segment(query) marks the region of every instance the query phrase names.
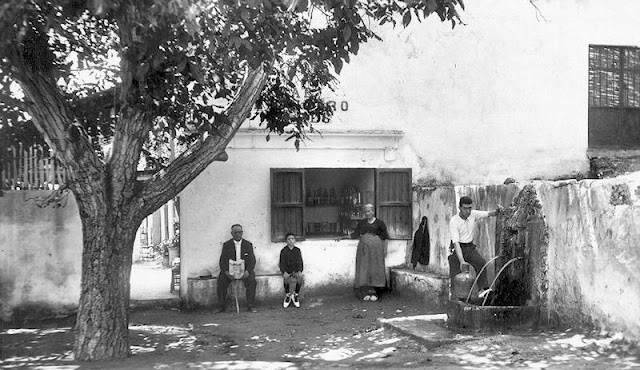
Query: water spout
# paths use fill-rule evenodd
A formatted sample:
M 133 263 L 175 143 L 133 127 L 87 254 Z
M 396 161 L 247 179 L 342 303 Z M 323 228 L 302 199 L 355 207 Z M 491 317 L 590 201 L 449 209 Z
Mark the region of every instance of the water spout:
M 525 258 L 523 257 L 515 257 L 508 261 L 499 271 L 496 275 L 489 288 L 490 289 L 492 289 L 495 283 L 500 275 L 508 265 L 517 260 L 520 260 Z M 484 299 L 482 305 L 483 306 L 485 305 L 487 300 L 489 296 L 489 294 L 487 294 Z
M 500 255 L 498 255 L 496 256 L 487 262 L 485 264 L 477 274 L 476 278 L 473 283 L 471 287 L 467 298 L 465 302 L 468 303 L 474 288 L 475 288 L 476 284 L 481 273 L 485 270 L 488 265 L 496 259 L 500 257 Z

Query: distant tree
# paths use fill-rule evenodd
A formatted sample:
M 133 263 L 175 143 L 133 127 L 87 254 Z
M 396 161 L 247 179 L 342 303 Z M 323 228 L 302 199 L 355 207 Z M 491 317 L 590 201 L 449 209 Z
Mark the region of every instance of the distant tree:
M 377 37 L 370 28 L 370 22 L 407 24 L 435 14 L 455 26 L 462 0 L 145 0 L 5 0 L 0 7 L 0 105 L 3 131 L 32 123 L 67 172 L 68 184 L 76 198 L 82 223 L 83 237 L 81 293 L 76 326 L 75 355 L 77 360 L 100 360 L 126 357 L 130 354 L 128 330 L 131 262 L 135 234 L 142 220 L 180 192 L 213 162 L 227 160 L 226 146 L 245 120 L 254 112 L 269 133 L 286 134 L 297 146 L 311 128 L 308 123 L 312 115 L 324 116 L 332 114 L 320 94 L 364 42 Z M 173 160 L 160 154 L 172 137 L 186 148 Z M 137 181 L 138 164 L 144 156 L 156 174 L 147 181 Z

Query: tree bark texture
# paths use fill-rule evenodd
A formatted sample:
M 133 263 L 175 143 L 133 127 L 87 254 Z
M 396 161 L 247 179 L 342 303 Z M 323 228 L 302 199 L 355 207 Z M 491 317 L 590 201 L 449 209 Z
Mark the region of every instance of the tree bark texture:
M 76 324 L 75 359 L 82 361 L 89 361 L 124 358 L 130 355 L 128 330 L 129 318 L 130 280 L 133 246 L 137 229 L 145 215 L 138 205 L 132 202 L 136 187 L 135 169 L 138 161 L 145 119 L 143 114 L 130 112 L 122 114 L 119 123 L 120 130 L 115 136 L 121 143 L 114 145 L 112 157 L 103 169 L 103 176 L 96 181 L 79 189 L 81 196 L 76 196 L 81 216 L 83 231 L 83 246 L 81 292 Z M 92 188 L 93 192 L 82 192 L 82 188 Z M 76 188 L 72 182 L 71 187 L 74 192 Z
M 75 344 L 74 349 L 75 359 L 81 361 L 89 361 L 124 358 L 130 355 L 128 328 L 129 322 L 129 303 L 132 248 L 138 223 L 130 222 L 132 218 L 120 213 L 116 206 L 106 205 L 112 209 L 107 212 L 100 210 L 92 210 L 96 215 L 92 217 L 83 217 L 83 246 L 81 292 L 75 330 Z M 119 213 L 123 218 L 117 217 Z

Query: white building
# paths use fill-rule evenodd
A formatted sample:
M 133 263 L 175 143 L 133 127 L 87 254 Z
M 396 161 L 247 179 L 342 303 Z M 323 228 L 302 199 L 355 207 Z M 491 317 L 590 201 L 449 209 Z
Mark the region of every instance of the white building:
M 246 238 L 254 243 L 257 258 L 256 275 L 267 276 L 278 273 L 277 261 L 285 231 L 296 232 L 302 249 L 308 288 L 349 287 L 353 277 L 356 241 L 335 241 L 333 236 L 345 227 L 344 215 L 354 211 L 340 202 L 342 190 L 360 193 L 361 201 L 376 203 L 378 215 L 393 230 L 386 265 L 404 265 L 420 214 L 415 205 L 411 184 L 501 184 L 508 176 L 520 180 L 539 178 L 548 179 L 589 170 L 588 149 L 615 148 L 640 149 L 640 121 L 636 118 L 606 126 L 588 116 L 616 109 L 636 111 L 640 106 L 640 52 L 633 46 L 640 45 L 637 23 L 640 3 L 629 1 L 535 1 L 541 13 L 526 0 L 470 1 L 462 15 L 465 25 L 454 28 L 436 18 L 413 23 L 406 29 L 383 26 L 374 29 L 385 41 L 366 44 L 341 73 L 339 91 L 331 98 L 337 110 L 331 122 L 314 124 L 323 134 L 315 134 L 297 152 L 291 143 L 277 136 L 265 141 L 266 132 L 249 122 L 228 146 L 229 161 L 213 164 L 181 194 L 182 290 L 186 295 L 190 278 L 217 273 L 222 242 L 230 238 L 230 225 L 243 224 Z

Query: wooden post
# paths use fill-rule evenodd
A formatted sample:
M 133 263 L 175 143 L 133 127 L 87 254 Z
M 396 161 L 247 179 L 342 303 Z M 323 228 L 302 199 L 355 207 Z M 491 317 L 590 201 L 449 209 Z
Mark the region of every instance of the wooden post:
M 7 171 L 9 170 L 9 158 L 7 157 L 6 156 L 8 152 L 8 149 L 7 152 L 3 153 L 5 156 L 3 156 L 4 159 L 1 164 L 3 166 L 0 170 L 1 174 L 0 181 L 1 181 L 0 186 L 0 190 L 5 189 L 5 188 L 8 184 L 8 175 Z
M 16 149 L 13 145 L 11 148 L 12 152 L 12 166 L 13 168 L 11 180 L 11 190 L 15 190 L 16 184 L 17 170 L 17 166 Z
M 240 281 L 240 280 L 237 280 L 237 279 L 232 282 L 233 286 L 234 295 L 236 308 L 236 312 L 239 313 L 240 313 L 238 298 L 238 285 Z
M 37 188 L 36 179 L 37 165 L 36 158 L 36 151 L 34 146 L 33 145 L 29 147 L 29 189 L 35 189 Z
M 24 172 L 24 168 L 26 167 L 26 163 L 23 144 L 19 142 L 18 157 L 18 162 L 19 172 L 15 175 L 17 175 L 17 181 L 16 179 L 17 184 L 21 189 L 25 187 L 26 177 L 25 179 Z
M 56 176 L 56 180 L 55 183 L 57 183 L 59 187 L 60 186 L 63 184 L 63 175 L 62 173 L 63 169 L 61 169 L 54 157 L 53 160 L 55 171 Z
M 44 151 L 43 149 L 40 145 L 38 148 L 38 167 L 39 171 L 38 172 L 39 176 L 38 181 L 38 188 L 42 189 L 46 189 L 45 184 L 45 178 L 46 180 L 45 173 L 45 162 Z

